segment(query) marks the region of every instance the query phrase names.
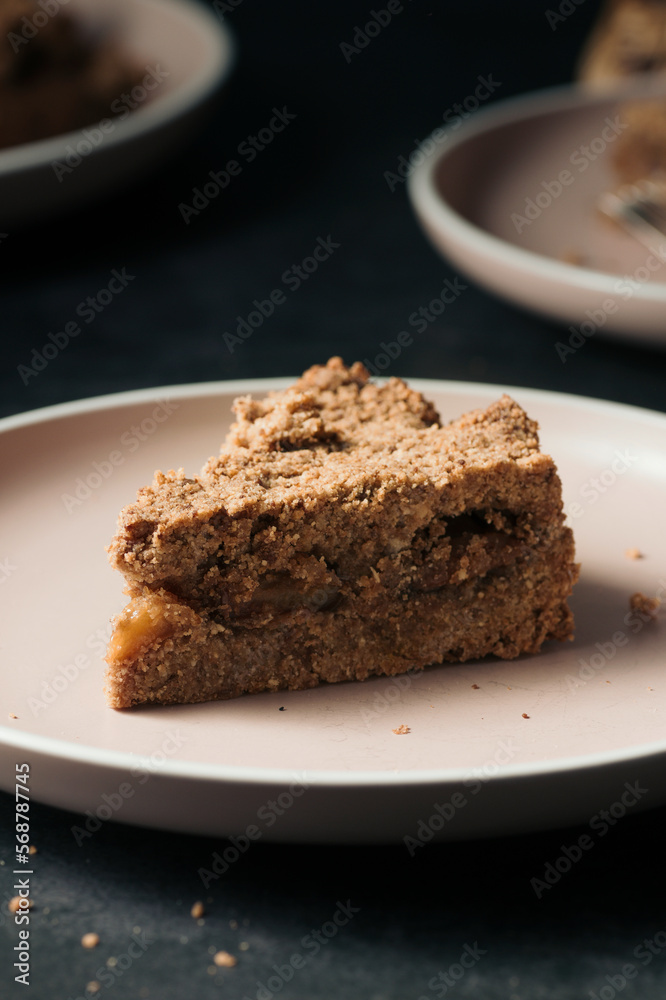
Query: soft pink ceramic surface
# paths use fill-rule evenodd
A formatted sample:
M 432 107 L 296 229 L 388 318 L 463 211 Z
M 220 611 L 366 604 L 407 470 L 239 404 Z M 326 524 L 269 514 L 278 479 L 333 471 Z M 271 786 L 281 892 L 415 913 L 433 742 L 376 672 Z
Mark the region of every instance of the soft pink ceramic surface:
M 584 820 L 622 795 L 625 781 L 641 780 L 649 789 L 637 808 L 665 802 L 666 704 L 664 615 L 647 624 L 629 615 L 629 594 L 666 592 L 666 532 L 662 520 L 666 483 L 666 417 L 645 411 L 567 396 L 517 389 L 509 391 L 541 425 L 542 445 L 557 461 L 583 570 L 572 602 L 578 624 L 574 643 L 549 643 L 539 656 L 430 668 L 420 674 L 190 706 L 114 711 L 106 707 L 102 693 L 104 647 L 110 617 L 124 605 L 122 578 L 108 566 L 105 549 L 115 529 L 117 513 L 158 468 L 196 472 L 226 434 L 233 397 L 286 383 L 259 381 L 164 388 L 79 402 L 4 420 L 0 426 L 0 600 L 3 614 L 0 636 L 0 770 L 2 787 L 12 789 L 15 761 L 30 760 L 32 796 L 50 804 L 94 813 L 128 781 L 132 791 L 112 813 L 116 820 L 205 833 L 238 833 L 256 821 L 263 804 L 301 780 L 310 786 L 264 834 L 283 840 L 400 840 L 458 791 L 466 800 L 437 836 L 477 836 Z M 499 397 L 499 386 L 413 381 L 449 419 Z M 646 557 L 635 562 L 624 553 L 637 547 Z M 391 732 L 403 723 L 411 728 L 406 736 Z
M 661 343 L 666 342 L 666 265 L 635 239 L 599 213 L 596 205 L 601 193 L 619 186 L 612 169 L 613 149 L 624 124 L 618 109 L 626 93 L 597 94 L 571 86 L 502 101 L 470 117 L 459 129 L 449 129 L 410 176 L 408 184 L 412 203 L 423 227 L 433 244 L 466 274 L 491 291 L 522 306 L 579 327 L 583 323 L 593 323 L 592 336 L 610 333 Z M 627 96 L 643 93 L 643 86 Z

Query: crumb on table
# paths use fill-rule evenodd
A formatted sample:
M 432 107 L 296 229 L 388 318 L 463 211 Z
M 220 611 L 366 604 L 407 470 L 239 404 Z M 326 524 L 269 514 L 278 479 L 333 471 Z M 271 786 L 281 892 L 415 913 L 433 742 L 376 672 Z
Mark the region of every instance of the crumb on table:
M 237 963 L 237 958 L 226 951 L 222 950 L 215 953 L 213 960 L 216 966 L 233 968 Z
M 9 912 L 15 914 L 21 909 L 32 909 L 33 905 L 32 900 L 28 898 L 19 896 L 18 895 L 11 898 L 7 904 Z
M 410 733 L 410 727 L 404 724 L 402 724 L 396 728 L 392 730 L 395 735 L 401 735 Z
M 646 614 L 652 618 L 656 618 L 661 602 L 659 598 L 655 597 L 649 597 L 640 592 L 636 592 L 629 598 L 629 603 L 631 610 Z
M 527 719 L 531 718 L 530 717 L 527 713 L 522 713 L 522 718 Z
M 204 913 L 204 904 L 200 901 L 196 901 L 193 905 L 190 912 L 193 918 L 198 919 L 202 917 Z
M 91 949 L 96 947 L 99 944 L 100 940 L 98 933 L 90 932 L 83 935 L 81 939 L 81 944 L 84 948 Z
M 632 560 L 639 560 L 645 558 L 638 548 L 633 547 L 625 550 L 625 558 Z
M 474 683 L 471 685 L 472 689 L 478 690 L 479 689 L 479 685 L 475 683 Z
M 17 715 L 13 713 L 9 713 L 9 718 L 14 720 L 18 719 L 18 717 Z

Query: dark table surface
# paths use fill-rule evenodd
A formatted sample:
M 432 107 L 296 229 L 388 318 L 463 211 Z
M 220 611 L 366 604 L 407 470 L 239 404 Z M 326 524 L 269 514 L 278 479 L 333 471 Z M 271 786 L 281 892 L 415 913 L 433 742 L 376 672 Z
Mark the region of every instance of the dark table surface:
M 500 83 L 491 100 L 566 82 L 599 5 L 596 0 L 551 6 L 570 11 L 553 31 L 542 3 L 469 0 L 463 4 L 414 0 L 364 50 L 346 57 L 341 47 L 376 8 L 350 1 L 332 5 L 239 0 L 217 7 L 239 42 L 237 70 L 202 130 L 185 147 L 143 180 L 76 214 L 8 234 L 2 245 L 0 415 L 126 389 L 219 379 L 296 374 L 333 354 L 370 360 L 456 272 L 435 254 L 416 225 L 402 183 L 391 191 L 385 177 L 485 75 Z M 666 997 L 666 921 L 663 834 L 665 808 L 627 816 L 540 899 L 532 883 L 587 827 L 475 842 L 428 846 L 411 858 L 404 846 L 314 847 L 261 843 L 205 891 L 196 873 L 225 842 L 107 823 L 79 848 L 71 832 L 78 816 L 32 803 L 30 836 L 36 845 L 31 987 L 15 985 L 10 967 L 17 928 L 5 909 L 12 885 L 14 802 L 2 794 L 0 844 L 0 997 L 77 998 L 97 979 L 100 996 L 177 1000 L 187 997 L 361 997 L 373 1000 L 450 996 L 505 1000 Z M 472 285 L 406 349 L 388 373 L 486 382 L 566 391 L 665 410 L 666 355 L 656 350 L 597 336 L 564 365 L 554 349 L 563 327 L 513 308 Z M 78 303 L 107 284 L 113 268 L 136 275 L 130 285 L 44 370 L 25 384 L 18 371 L 51 332 L 71 319 Z M 185 222 L 179 209 L 212 170 L 221 170 L 244 139 L 266 125 L 277 107 L 296 117 L 205 211 Z M 244 343 L 230 353 L 223 334 L 280 283 L 283 272 L 309 255 L 320 237 L 340 244 L 328 260 Z M 341 903 L 358 909 L 348 924 L 317 950 L 303 941 L 332 918 Z M 235 969 L 216 969 L 210 955 L 221 948 L 239 956 Z M 102 938 L 97 950 L 84 950 L 79 939 L 91 930 Z M 189 913 L 197 898 L 206 906 L 198 923 Z M 286 964 L 296 952 L 305 959 L 291 976 Z

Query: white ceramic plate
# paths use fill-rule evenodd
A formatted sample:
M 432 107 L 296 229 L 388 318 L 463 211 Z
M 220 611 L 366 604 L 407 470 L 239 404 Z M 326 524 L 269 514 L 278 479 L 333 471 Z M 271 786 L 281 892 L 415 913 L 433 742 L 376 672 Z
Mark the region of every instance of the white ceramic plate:
M 618 185 L 611 168 L 612 147 L 623 126 L 622 118 L 614 129 L 620 100 L 656 92 L 643 83 L 621 91 L 599 93 L 568 86 L 498 102 L 468 118 L 459 128 L 448 127 L 414 169 L 407 181 L 411 200 L 420 222 L 435 247 L 464 272 L 488 290 L 519 305 L 572 325 L 562 340 L 573 335 L 583 342 L 587 336 L 613 334 L 666 344 L 666 262 L 660 262 L 634 238 L 600 215 L 596 207 L 600 194 Z
M 96 28 L 108 24 L 124 49 L 150 76 L 151 97 L 143 102 L 141 92 L 137 90 L 138 107 L 124 118 L 114 118 L 112 131 L 96 132 L 91 142 L 83 130 L 0 150 L 0 227 L 10 234 L 12 226 L 45 218 L 89 202 L 157 164 L 196 127 L 207 101 L 231 71 L 234 56 L 231 35 L 210 10 L 193 0 L 70 0 L 66 8 Z M 54 162 L 72 167 L 71 173 L 53 166 Z
M 124 605 L 121 577 L 109 567 L 104 549 L 114 532 L 117 514 L 159 467 L 197 471 L 225 435 L 234 396 L 286 385 L 285 379 L 169 387 L 85 400 L 9 418 L 0 424 L 0 596 L 3 620 L 0 635 L 0 771 L 2 788 L 13 790 L 14 763 L 28 761 L 34 799 L 89 814 L 89 828 L 106 819 L 206 834 L 240 834 L 253 825 L 266 838 L 289 841 L 397 841 L 431 825 L 438 837 L 484 836 L 584 821 L 622 799 L 627 781 L 648 789 L 632 809 L 666 802 L 666 693 L 663 619 L 646 624 L 629 615 L 629 594 L 666 588 L 666 532 L 662 523 L 666 486 L 666 416 L 637 409 L 563 395 L 519 389 L 508 390 L 541 424 L 542 446 L 556 458 L 564 484 L 583 568 L 573 601 L 577 624 L 575 643 L 549 643 L 538 657 L 430 668 L 414 676 L 326 686 L 307 691 L 257 695 L 226 702 L 116 712 L 105 707 L 102 692 L 104 646 L 110 617 Z M 503 389 L 495 386 L 413 380 L 448 419 L 496 399 Z M 633 562 L 624 554 L 637 547 L 646 557 Z M 395 736 L 392 730 L 405 723 L 412 732 Z

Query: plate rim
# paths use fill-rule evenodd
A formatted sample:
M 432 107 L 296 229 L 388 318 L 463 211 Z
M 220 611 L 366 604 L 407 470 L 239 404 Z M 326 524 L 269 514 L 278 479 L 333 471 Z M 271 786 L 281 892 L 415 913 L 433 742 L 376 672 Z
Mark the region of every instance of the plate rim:
M 434 226 L 447 242 L 452 237 L 468 250 L 495 259 L 501 256 L 509 265 L 545 280 L 563 280 L 587 291 L 609 296 L 613 294 L 617 275 L 587 267 L 583 268 L 521 247 L 497 236 L 471 222 L 453 208 L 438 191 L 434 176 L 442 163 L 454 150 L 476 136 L 541 114 L 547 115 L 560 111 L 625 99 L 664 95 L 665 81 L 653 88 L 643 82 L 596 90 L 577 84 L 566 84 L 505 98 L 475 112 L 461 127 L 450 124 L 431 132 L 428 138 L 435 146 L 409 174 L 406 185 L 412 207 L 423 226 Z M 666 302 L 666 281 L 643 283 L 633 294 L 634 299 L 657 303 Z M 434 131 L 445 132 L 445 139 L 435 140 Z
M 282 784 L 294 779 L 295 768 L 262 768 L 191 761 L 168 760 L 155 765 L 134 752 L 104 749 L 16 730 L 0 723 L 0 747 L 20 749 L 83 765 L 128 771 L 140 760 L 142 768 L 172 778 L 185 778 L 208 782 L 251 785 Z M 294 377 L 279 377 L 187 383 L 131 390 L 85 398 L 28 411 L 0 419 L 0 435 L 53 420 L 151 402 L 167 396 L 192 400 L 206 397 L 266 391 L 283 388 L 293 383 Z M 409 385 L 421 392 L 449 392 L 455 395 L 481 394 L 494 397 L 501 392 L 562 406 L 574 404 L 603 413 L 609 410 L 654 424 L 666 431 L 666 413 L 612 401 L 547 390 L 464 381 L 409 378 Z M 439 786 L 459 783 L 475 775 L 486 775 L 482 767 L 459 767 L 388 772 L 303 769 L 311 783 L 321 787 L 374 788 L 393 786 Z M 666 754 L 666 739 L 637 746 L 576 756 L 508 764 L 487 779 L 494 782 L 593 770 L 637 759 L 651 759 Z

